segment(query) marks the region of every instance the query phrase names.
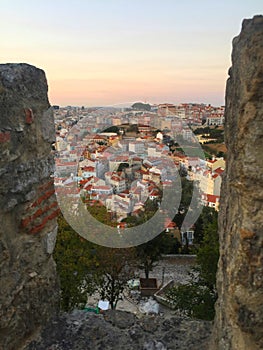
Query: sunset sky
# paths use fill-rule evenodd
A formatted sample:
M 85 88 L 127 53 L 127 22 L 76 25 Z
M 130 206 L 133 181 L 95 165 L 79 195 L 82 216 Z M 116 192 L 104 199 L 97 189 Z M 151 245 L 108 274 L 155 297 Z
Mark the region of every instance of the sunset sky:
M 242 20 L 263 12 L 263 0 L 183 0 L 47 0 L 43 1 L 33 0 L 1 0 L 1 15 L 0 28 L 1 32 L 0 49 L 1 63 L 14 62 L 27 62 L 45 70 L 49 86 L 50 104 L 91 106 L 106 105 L 138 101 L 145 101 L 153 103 L 164 102 L 178 103 L 183 102 L 199 102 L 210 103 L 217 106 L 224 104 L 225 83 L 230 62 L 232 38 L 240 32 Z

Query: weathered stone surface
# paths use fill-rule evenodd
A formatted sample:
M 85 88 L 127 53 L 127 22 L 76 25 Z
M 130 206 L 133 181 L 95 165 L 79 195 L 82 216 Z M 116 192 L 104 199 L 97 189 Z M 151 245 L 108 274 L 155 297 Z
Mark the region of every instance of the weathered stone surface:
M 232 67 L 229 72 L 230 76 L 227 83 L 226 95 L 225 134 L 228 151 L 227 156 L 227 165 L 223 182 L 219 218 L 220 242 L 221 246 L 217 286 L 219 295 L 212 348 L 223 350 L 254 350 L 263 348 L 263 254 L 262 250 L 263 242 L 262 230 L 263 226 L 263 88 L 263 16 L 256 16 L 250 20 L 244 20 L 240 35 L 233 40 Z
M 104 317 L 106 321 L 110 322 L 113 325 L 121 329 L 123 329 L 128 328 L 128 327 L 133 325 L 135 321 L 135 315 L 131 313 L 125 311 L 121 312 L 119 312 L 116 310 L 107 310 L 105 313 Z
M 108 312 L 105 316 L 81 311 L 75 311 L 70 314 L 63 314 L 49 323 L 37 340 L 30 343 L 25 350 L 44 350 L 48 349 L 65 350 L 93 350 L 97 349 L 110 350 L 166 350 L 170 349 L 191 350 L 206 350 L 209 338 L 211 334 L 211 322 L 203 321 L 196 321 L 182 318 L 174 317 L 168 320 L 158 316 L 153 319 L 137 319 L 134 315 L 122 311 Z M 154 328 L 154 333 L 152 327 L 148 327 L 150 322 L 159 326 Z M 147 323 L 147 327 L 143 326 Z M 125 319 L 129 320 L 126 323 Z
M 50 176 L 53 170 L 53 157 L 51 153 L 51 144 L 55 137 L 52 113 L 47 96 L 47 82 L 43 71 L 27 64 L 8 64 L 0 66 L 0 202 L 0 286 L 0 350 L 19 349 L 24 342 L 58 310 L 58 287 L 54 262 L 50 254 L 54 243 L 56 231 L 56 217 L 58 210 L 54 189 L 53 182 Z

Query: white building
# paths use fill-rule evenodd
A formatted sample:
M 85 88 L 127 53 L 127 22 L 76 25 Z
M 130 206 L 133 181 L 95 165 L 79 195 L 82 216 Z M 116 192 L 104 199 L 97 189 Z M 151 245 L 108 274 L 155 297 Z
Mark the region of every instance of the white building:
M 188 240 L 188 244 L 191 245 L 194 243 L 194 230 L 190 230 L 192 229 L 185 231 L 181 231 L 181 240 L 183 245 L 187 245 L 186 244 Z
M 224 115 L 222 114 L 212 114 L 206 119 L 206 123 L 209 127 L 209 125 L 215 125 L 219 126 L 224 124 Z
M 129 142 L 129 151 L 132 152 L 136 153 L 137 154 L 143 154 L 145 151 L 145 146 L 144 142 L 136 141 L 132 142 Z

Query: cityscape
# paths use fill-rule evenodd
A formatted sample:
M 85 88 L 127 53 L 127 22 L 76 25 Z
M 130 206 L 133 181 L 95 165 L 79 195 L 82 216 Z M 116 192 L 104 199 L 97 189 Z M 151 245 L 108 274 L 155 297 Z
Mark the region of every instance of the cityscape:
M 56 141 L 54 148 L 56 155 L 55 185 L 57 196 L 80 198 L 88 208 L 101 206 L 105 208 L 109 219 L 108 225 L 116 225 L 119 230 L 125 228 L 141 224 L 146 218 L 150 207 L 156 211 L 160 208 L 163 190 L 172 188 L 177 177 L 184 176 L 187 181 L 197 184 L 200 205 L 219 210 L 220 191 L 225 164 L 225 150 L 223 140 L 224 106 L 217 107 L 203 104 L 183 104 L 177 105 L 164 103 L 157 105 L 136 102 L 129 108 L 106 108 L 64 107 L 54 106 L 56 130 Z M 177 238 L 183 244 L 193 245 L 194 240 L 194 221 L 187 227 L 179 227 L 170 214 L 163 217 L 163 230 Z M 201 148 L 200 144 L 216 146 L 222 151 L 214 149 L 204 153 Z M 187 209 L 179 206 L 178 211 Z

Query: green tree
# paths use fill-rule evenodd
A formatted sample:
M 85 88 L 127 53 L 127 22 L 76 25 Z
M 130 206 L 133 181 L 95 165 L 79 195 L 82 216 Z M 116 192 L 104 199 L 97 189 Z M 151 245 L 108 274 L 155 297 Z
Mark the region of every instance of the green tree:
M 211 219 L 204 224 L 203 229 L 203 239 L 197 253 L 197 267 L 194 268 L 191 273 L 191 282 L 185 285 L 181 285 L 170 289 L 166 295 L 175 308 L 180 310 L 189 316 L 202 319 L 211 320 L 213 319 L 215 314 L 214 305 L 217 298 L 216 287 L 216 274 L 219 255 L 219 242 L 217 224 L 217 215 L 213 215 Z
M 197 263 L 199 267 L 199 282 L 209 288 L 211 292 L 215 292 L 216 279 L 217 265 L 219 257 L 219 242 L 217 220 L 217 215 L 215 215 L 211 221 L 206 223 L 204 227 L 204 237 L 197 254 Z
M 125 171 L 128 167 L 129 169 L 129 163 L 122 162 L 124 163 L 120 163 L 118 167 L 117 172 L 122 172 L 124 170 Z
M 93 201 L 87 204 L 87 208 L 90 214 L 99 221 L 104 224 L 110 226 L 116 226 L 116 222 L 113 221 L 111 216 L 110 212 L 108 212 L 105 206 L 98 201 Z
M 135 216 L 133 215 L 129 215 L 121 221 L 127 223 L 129 227 L 136 226 L 143 224 L 145 222 L 146 222 L 151 219 L 154 214 L 155 214 L 159 207 L 158 204 L 158 200 L 154 199 L 155 200 L 150 200 L 149 198 L 145 201 L 144 206 L 144 210 L 143 210 Z M 161 195 L 161 190 L 160 192 L 160 197 Z
M 226 153 L 222 151 L 219 151 L 216 155 L 216 157 L 221 158 L 225 158 L 226 157 Z
M 139 263 L 138 268 L 145 271 L 145 278 L 149 278 L 149 274 L 158 263 L 161 258 L 162 254 L 178 253 L 181 246 L 180 242 L 175 238 L 165 232 L 163 232 L 151 240 L 143 244 L 136 247 L 137 255 Z M 145 211 L 142 220 L 137 221 L 137 224 L 148 221 L 156 212 L 159 208 L 158 204 L 158 200 L 152 200 L 147 199 L 145 203 Z M 187 179 L 183 179 L 185 186 L 190 185 L 190 188 L 192 188 L 192 184 L 188 181 L 186 184 Z M 191 199 L 184 198 L 183 205 L 185 205 L 189 202 L 190 204 Z
M 214 209 L 207 206 L 204 206 L 200 215 L 195 224 L 194 241 L 195 244 L 199 244 L 203 241 L 204 237 L 204 230 L 210 222 L 217 222 L 218 217 L 218 213 Z
M 58 219 L 58 233 L 54 256 L 60 281 L 61 291 L 61 308 L 66 311 L 76 308 L 83 308 L 87 301 L 87 297 L 97 291 L 102 299 L 108 299 L 112 309 L 116 308 L 117 303 L 121 298 L 128 280 L 134 277 L 135 265 L 135 253 L 134 249 L 116 249 L 99 246 L 91 243 L 79 236 L 68 224 L 61 215 Z
M 149 279 L 149 274 L 157 264 L 161 257 L 161 245 L 162 237 L 163 236 L 159 235 L 158 236 L 151 240 L 143 244 L 136 247 L 137 256 L 139 264 L 138 265 L 139 269 L 144 270 L 145 276 L 145 278 Z
M 136 124 L 130 124 L 128 128 L 127 127 L 126 131 L 129 132 L 139 133 L 138 125 Z
M 180 206 L 179 204 L 178 212 L 175 216 L 173 220 L 177 225 L 177 227 L 181 228 L 181 226 L 184 220 L 186 214 L 190 205 L 192 199 L 193 189 L 193 182 L 186 179 L 188 178 L 185 177 L 181 177 L 181 184 L 182 188 Z
M 165 232 L 163 232 L 162 234 L 161 232 L 161 237 L 160 248 L 161 254 L 178 254 L 181 247 L 181 244 L 178 239 L 169 233 Z
M 145 222 L 149 220 L 156 212 L 159 208 L 158 202 L 160 202 L 156 199 L 152 200 L 148 198 L 145 202 L 144 204 L 145 214 Z M 160 197 L 162 197 L 162 194 L 160 190 Z
M 97 290 L 102 300 L 108 300 L 112 309 L 116 308 L 118 301 L 122 299 L 122 296 L 128 281 L 134 277 L 135 269 L 135 254 L 133 248 L 125 249 L 99 247 L 96 252 L 97 266 L 93 274 Z
M 70 226 L 61 215 L 58 219 L 58 229 L 57 240 L 54 252 L 54 257 L 57 265 L 57 269 L 60 281 L 61 293 L 61 308 L 66 311 L 72 310 L 75 306 L 82 308 L 86 303 L 87 299 L 87 295 L 91 295 L 95 289 L 90 272 L 91 268 L 94 263 L 94 258 L 92 253 L 94 248 L 94 245 L 80 237 Z
M 214 316 L 214 304 L 216 300 L 215 294 L 210 292 L 208 288 L 197 283 L 190 283 L 192 284 L 181 285 L 177 287 L 173 288 L 168 291 L 167 296 L 170 301 L 175 309 L 178 309 L 186 315 L 195 318 L 207 320 L 213 320 Z
M 119 130 L 120 131 L 118 126 L 111 126 L 107 128 L 102 132 L 110 132 L 119 134 Z

